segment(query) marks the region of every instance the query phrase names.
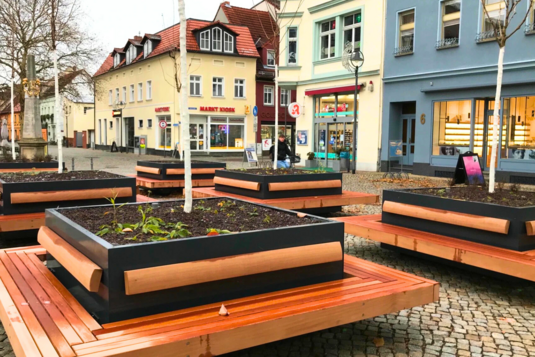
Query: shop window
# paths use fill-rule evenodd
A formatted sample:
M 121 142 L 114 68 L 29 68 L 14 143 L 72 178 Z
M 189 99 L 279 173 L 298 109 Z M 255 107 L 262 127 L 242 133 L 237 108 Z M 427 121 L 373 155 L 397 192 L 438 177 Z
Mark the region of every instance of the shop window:
M 235 79 L 234 88 L 234 97 L 237 98 L 245 98 L 245 80 L 243 79 Z
M 213 117 L 210 120 L 210 150 L 243 150 L 245 142 L 245 120 L 242 118 L 235 118 Z
M 496 35 L 494 28 L 494 26 L 504 26 L 505 23 L 506 7 L 505 1 L 501 0 L 485 0 L 485 9 L 482 9 L 481 31 L 477 37 L 477 41 L 482 41 L 494 39 Z
M 213 28 L 212 31 L 212 50 L 215 51 L 222 51 L 222 30 L 219 28 Z
M 433 144 L 433 155 L 457 156 L 461 153 L 465 153 L 470 149 L 471 121 L 471 108 L 472 102 L 468 100 L 460 101 L 438 102 L 434 103 Z M 475 140 L 481 142 L 483 134 L 483 127 L 476 127 Z
M 200 49 L 209 51 L 210 49 L 210 30 L 206 30 L 206 31 L 201 32 L 200 37 Z
M 268 50 L 267 53 L 267 66 L 274 67 L 276 62 L 275 55 L 275 51 L 273 50 Z
M 507 121 L 506 124 L 509 128 L 506 147 L 507 147 L 506 158 L 521 160 L 535 160 L 535 97 L 518 97 L 504 99 L 504 117 Z
M 297 63 L 297 45 L 298 37 L 297 28 L 293 27 L 288 29 L 288 65 L 296 65 Z
M 353 117 L 354 115 L 354 94 L 349 94 L 345 95 L 339 94 L 338 97 L 338 104 L 336 109 L 336 113 L 337 117 Z M 358 109 L 358 104 L 357 106 L 357 111 Z
M 213 91 L 212 96 L 215 97 L 223 97 L 224 95 L 224 79 L 220 77 L 213 77 Z
M 361 40 L 361 12 L 344 17 L 344 48 L 348 44 L 352 44 L 353 50 L 359 51 L 361 46 L 360 42 Z
M 287 144 L 291 146 L 293 140 L 292 129 L 292 125 L 287 125 L 285 130 L 285 125 L 278 125 L 278 135 L 275 135 L 275 125 L 266 125 L 262 124 L 261 127 L 261 135 L 262 141 L 267 139 L 271 140 L 272 145 L 281 133 L 286 136 L 286 140 Z
M 201 86 L 202 77 L 201 76 L 191 75 L 190 78 L 190 96 L 200 96 L 202 95 Z
M 170 149 L 171 148 L 172 138 L 172 132 L 171 117 L 169 116 L 161 116 L 157 117 L 158 122 L 162 121 L 166 121 L 168 126 L 164 129 L 162 129 L 158 126 L 160 133 L 159 142 L 159 146 L 162 150 L 164 148 L 164 144 L 166 149 Z
M 414 49 L 414 41 L 415 19 L 415 10 L 410 10 L 400 13 L 399 16 L 398 42 L 398 46 L 395 51 L 395 55 L 402 55 L 409 54 L 413 53 Z
M 461 0 L 448 0 L 441 3 L 442 11 L 442 23 L 440 40 L 437 44 L 437 48 L 442 48 L 456 46 L 459 44 L 460 25 L 461 9 Z
M 335 57 L 336 20 L 332 20 L 325 22 L 321 23 L 320 28 L 320 59 L 327 59 Z
M 274 88 L 273 86 L 264 86 L 264 105 L 274 105 L 274 100 L 273 96 Z

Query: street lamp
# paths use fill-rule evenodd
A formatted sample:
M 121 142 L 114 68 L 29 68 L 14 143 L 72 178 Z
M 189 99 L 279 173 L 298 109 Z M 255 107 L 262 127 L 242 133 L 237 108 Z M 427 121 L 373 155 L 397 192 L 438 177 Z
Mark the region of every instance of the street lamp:
M 357 114 L 358 82 L 358 75 L 359 69 L 364 63 L 364 57 L 363 53 L 359 50 L 354 48 L 353 43 L 347 43 L 344 49 L 342 60 L 344 67 L 350 72 L 355 74 L 355 81 L 354 104 L 353 134 L 353 148 L 352 152 L 353 158 L 353 166 L 352 173 L 355 174 L 356 172 L 356 146 L 357 118 Z

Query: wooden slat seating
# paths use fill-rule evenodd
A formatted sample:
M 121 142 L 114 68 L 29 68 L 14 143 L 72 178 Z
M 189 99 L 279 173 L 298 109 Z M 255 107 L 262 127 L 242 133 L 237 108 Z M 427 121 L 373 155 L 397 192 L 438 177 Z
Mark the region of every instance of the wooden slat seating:
M 215 171 L 220 169 L 212 168 L 191 168 L 191 173 L 195 175 L 206 174 L 215 174 Z M 185 169 L 175 168 L 170 168 L 166 169 L 166 174 L 169 175 L 184 175 L 185 173 Z
M 163 180 L 153 179 L 131 175 L 136 178 L 136 186 L 145 188 L 150 189 L 180 188 L 185 188 L 185 180 Z M 191 181 L 193 187 L 207 187 L 214 186 L 213 179 L 195 179 Z
M 226 197 L 240 199 L 247 201 L 285 209 L 295 210 L 310 209 L 326 207 L 332 207 L 363 204 L 373 204 L 378 203 L 378 195 L 348 191 L 344 191 L 339 195 L 333 195 L 306 197 L 283 198 L 275 199 L 258 199 L 235 194 L 217 191 L 213 188 L 206 188 L 193 188 L 192 193 L 194 198 Z
M 245 189 L 245 190 L 260 191 L 261 185 L 259 182 L 256 182 L 241 180 L 226 178 L 217 176 L 215 177 L 214 178 L 214 184 L 215 184 L 234 187 Z
M 349 256 L 345 256 L 345 270 L 349 277 L 342 280 L 260 295 L 224 302 L 230 316 L 219 316 L 220 303 L 197 307 L 99 326 L 43 264 L 40 257 L 47 252 L 38 246 L 0 251 L 0 317 L 17 356 L 101 356 L 169 357 L 174 356 L 214 356 L 258 345 L 425 304 L 438 300 L 438 283 L 400 272 Z
M 161 171 L 161 169 L 157 168 L 142 166 L 136 166 L 135 168 L 136 172 L 148 173 L 149 174 L 160 175 Z
M 492 232 L 504 234 L 508 234 L 509 231 L 510 221 L 502 219 L 454 212 L 445 210 L 428 208 L 419 206 L 389 201 L 385 201 L 383 204 L 383 212 L 406 216 L 426 220 L 482 230 Z
M 268 183 L 268 191 L 288 191 L 297 190 L 318 189 L 339 188 L 343 186 L 341 180 L 324 180 L 322 181 L 314 181 L 290 182 Z
M 34 213 L 15 215 L 0 215 L 0 232 L 11 232 L 25 230 L 38 229 L 45 224 L 45 215 L 44 211 L 39 213 Z
M 339 261 L 343 259 L 342 246 L 337 242 L 320 244 L 239 255 L 217 259 L 204 260 L 128 271 L 124 272 L 126 295 L 131 295 L 167 289 L 238 277 L 300 267 Z
M 69 201 L 78 200 L 101 199 L 105 197 L 130 197 L 133 193 L 131 187 L 119 187 L 117 188 L 89 189 L 83 190 L 50 191 L 36 192 L 19 192 L 11 194 L 11 204 L 22 204 L 44 202 Z
M 372 215 L 368 216 L 342 217 L 334 219 L 345 223 L 345 233 L 373 240 L 390 245 L 444 259 L 528 280 L 535 281 L 535 250 L 522 252 L 505 249 L 459 239 L 381 223 L 381 215 Z

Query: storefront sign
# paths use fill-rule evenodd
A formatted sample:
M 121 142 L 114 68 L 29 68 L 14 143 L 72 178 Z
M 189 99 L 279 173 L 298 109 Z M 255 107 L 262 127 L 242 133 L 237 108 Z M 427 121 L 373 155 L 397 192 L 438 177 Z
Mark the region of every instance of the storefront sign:
M 205 106 L 201 106 L 200 109 L 200 111 L 204 111 L 221 112 L 235 112 L 235 108 L 231 107 L 217 107 Z
M 168 112 L 170 111 L 170 107 L 157 107 L 159 108 L 155 108 L 155 112 Z
M 302 131 L 297 131 L 297 145 L 307 145 L 308 143 L 308 131 L 306 130 L 300 130 Z
M 163 120 L 159 122 L 159 126 L 161 129 L 165 129 L 167 126 L 167 122 L 164 120 Z
M 257 163 L 258 161 L 257 155 L 255 151 L 255 150 L 254 146 L 253 148 L 246 148 L 245 151 L 248 163 Z
M 250 107 L 249 105 L 245 105 L 245 113 L 246 115 L 250 114 Z
M 389 157 L 401 157 L 403 156 L 402 145 L 402 141 L 400 140 L 393 140 L 389 141 Z
M 289 115 L 293 117 L 293 118 L 297 118 L 301 115 L 302 109 L 301 105 L 298 103 L 296 102 L 289 104 L 288 109 Z
M 122 115 L 122 110 L 120 109 L 118 110 L 113 110 L 112 113 L 112 117 L 121 117 Z
M 262 142 L 262 147 L 263 151 L 269 151 L 272 145 L 272 139 L 263 139 Z

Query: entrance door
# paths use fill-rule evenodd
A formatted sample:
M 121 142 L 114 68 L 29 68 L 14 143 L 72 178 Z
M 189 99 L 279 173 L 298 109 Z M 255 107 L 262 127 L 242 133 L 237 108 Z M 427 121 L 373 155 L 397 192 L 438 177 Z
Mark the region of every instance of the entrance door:
M 196 124 L 190 124 L 190 149 L 193 151 L 202 151 L 206 150 L 205 140 L 206 128 L 206 124 L 202 123 Z
M 483 169 L 488 170 L 490 165 L 492 150 L 494 115 L 494 105 L 495 101 L 492 99 L 482 99 L 476 101 L 476 112 L 473 143 L 474 153 L 476 153 L 480 156 Z M 502 122 L 501 128 L 498 131 L 498 149 L 500 146 L 500 141 L 499 136 L 504 134 L 501 129 L 504 127 Z M 505 138 L 502 138 L 502 150 L 505 143 Z M 497 157 L 495 167 L 497 167 L 498 159 Z M 498 157 L 500 157 L 500 152 L 498 152 Z
M 134 148 L 134 135 L 135 131 L 134 124 L 134 118 L 125 118 L 125 128 L 126 138 L 125 142 L 127 147 Z
M 414 160 L 415 146 L 415 138 L 416 120 L 414 115 L 408 116 L 402 116 L 402 141 L 403 161 L 403 165 L 412 165 Z

